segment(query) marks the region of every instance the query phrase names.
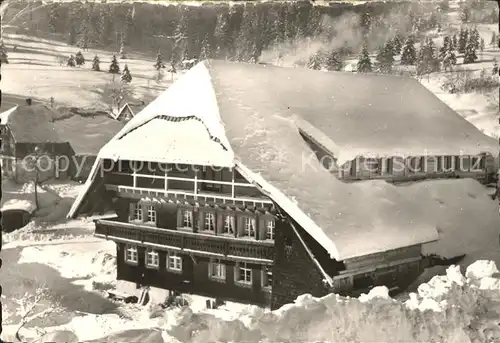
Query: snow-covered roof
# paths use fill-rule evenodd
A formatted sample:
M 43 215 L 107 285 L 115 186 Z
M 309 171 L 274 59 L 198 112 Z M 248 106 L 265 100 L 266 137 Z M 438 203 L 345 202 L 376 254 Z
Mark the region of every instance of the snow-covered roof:
M 0 114 L 0 124 L 8 126 L 16 142 L 31 143 L 44 143 L 49 142 L 56 143 L 60 143 L 64 142 L 59 136 L 54 126 L 51 122 L 53 118 L 53 112 L 47 106 L 37 104 L 39 105 L 22 105 L 16 106 Z
M 31 214 L 35 211 L 36 207 L 34 203 L 32 201 L 20 199 L 12 199 L 5 202 L 4 202 L 0 208 L 0 211 L 5 212 L 3 211 L 16 210 L 22 210 L 26 211 Z
M 198 150 L 191 143 L 185 158 L 193 159 L 209 157 L 212 165 L 229 161 L 248 178 L 256 183 L 337 260 L 341 260 L 437 240 L 436 221 L 422 213 L 406 187 L 398 187 L 379 180 L 345 184 L 323 168 L 317 159 L 310 158 L 312 152 L 299 133 L 299 129 L 324 133 L 322 140 L 332 145 L 341 157 L 375 153 L 386 155 L 395 152 L 413 155 L 424 150 L 457 156 L 461 152 L 472 154 L 493 151 L 492 141 L 441 102 L 416 81 L 399 77 L 318 72 L 299 68 L 287 68 L 216 61 L 206 61 L 196 65 L 129 122 L 101 151 L 100 158 L 140 159 L 156 156 L 160 159 L 181 158 L 176 142 L 185 142 L 196 138 Z M 75 216 L 96 174 L 99 159 L 94 166 L 85 188 L 74 203 L 68 216 Z M 164 121 L 161 117 L 193 117 L 200 120 Z M 174 126 L 183 129 L 189 127 L 190 132 L 182 130 L 185 135 L 173 134 Z M 210 134 L 201 134 L 201 123 Z M 146 144 L 147 149 L 132 148 Z M 169 142 L 170 133 L 176 138 Z M 220 143 L 218 150 L 213 142 Z
M 114 112 L 110 112 L 110 116 L 114 119 L 118 119 L 125 111 L 126 110 L 128 110 L 132 115 L 133 117 L 134 113 L 133 111 L 130 107 L 128 103 L 125 103 L 118 111 Z
M 194 117 L 164 117 L 152 119 L 136 129 L 126 134 L 119 139 L 113 140 L 103 147 L 100 153 L 100 158 L 143 161 L 153 161 L 165 163 L 174 163 L 200 165 L 214 165 L 228 167 L 233 167 L 233 155 L 227 151 L 217 142 L 212 139 L 205 125 Z

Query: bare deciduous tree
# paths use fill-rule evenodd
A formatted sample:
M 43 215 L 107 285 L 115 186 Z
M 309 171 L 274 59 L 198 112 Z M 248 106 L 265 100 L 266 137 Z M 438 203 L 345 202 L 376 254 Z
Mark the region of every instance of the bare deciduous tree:
M 16 339 L 20 342 L 24 341 L 20 335 L 20 331 L 23 327 L 31 322 L 36 319 L 50 314 L 59 310 L 59 303 L 54 303 L 42 310 L 37 310 L 40 306 L 42 301 L 48 298 L 49 289 L 46 287 L 41 287 L 36 290 L 34 295 L 27 294 L 26 292 L 25 296 L 19 299 L 13 299 L 18 304 L 19 308 L 17 313 L 21 318 L 19 323 L 16 328 L 15 333 Z

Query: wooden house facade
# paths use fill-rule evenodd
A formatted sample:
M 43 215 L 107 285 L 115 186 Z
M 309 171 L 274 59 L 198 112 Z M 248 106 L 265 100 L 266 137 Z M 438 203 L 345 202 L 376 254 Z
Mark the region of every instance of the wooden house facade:
M 403 289 L 420 275 L 423 268 L 422 245 L 440 239 L 434 223 L 408 209 L 415 205 L 398 195 L 405 190 L 395 191 L 392 184 L 381 185 L 373 192 L 339 180 L 338 176 L 325 172 L 317 158 L 309 162 L 312 168 L 304 169 L 303 157 L 317 152 L 302 134 L 296 117 L 332 117 L 331 108 L 339 108 L 339 120 L 345 120 L 344 110 L 335 99 L 345 99 L 351 112 L 363 103 L 352 97 L 347 85 L 358 90 L 371 84 L 363 93 L 379 99 L 386 95 L 386 89 L 401 90 L 408 82 L 417 89 L 401 94 L 401 111 L 393 115 L 420 115 L 411 103 L 422 86 L 399 78 L 384 78 L 375 83 L 358 74 L 330 73 L 218 61 L 204 61 L 189 70 L 166 91 L 129 121 L 122 130 L 101 149 L 87 181 L 68 214 L 69 218 L 97 212 L 113 211 L 112 217 L 95 221 L 95 236 L 116 242 L 118 283 L 136 295 L 144 288 L 197 294 L 209 297 L 261 305 L 276 309 L 305 293 L 321 296 L 332 292 L 355 295 L 378 285 L 384 285 L 393 290 Z M 456 133 L 465 124 L 452 115 L 444 118 L 452 133 L 446 132 L 453 144 L 463 138 Z M 443 156 L 458 154 L 459 149 L 452 144 L 441 152 Z M 388 114 L 382 100 L 379 110 L 371 100 L 372 111 Z M 424 110 L 426 120 L 406 121 L 409 126 L 432 120 Z M 417 103 L 435 105 L 436 99 L 431 98 Z M 468 135 L 481 142 L 482 137 L 473 131 Z M 465 152 L 474 156 L 482 153 L 470 148 Z M 387 82 L 385 90 L 379 82 Z M 441 140 L 429 141 L 435 145 Z
M 68 178 L 68 169 L 64 164 L 71 160 L 73 152 L 69 142 L 61 140 L 55 129 L 51 124 L 50 109 L 42 105 L 31 105 L 29 98 L 25 105 L 16 106 L 0 114 L 0 127 L 2 144 L 0 148 L 0 159 L 2 166 L 2 172 L 4 176 L 20 183 L 29 181 L 34 179 L 36 171 L 34 164 L 37 159 L 39 181 L 52 178 L 63 179 Z
M 422 272 L 421 244 L 344 261 L 337 261 L 331 258 L 323 248 L 253 183 L 249 181 L 236 169 L 192 165 L 188 166 L 161 165 L 154 162 L 149 163 L 148 171 L 129 167 L 135 161 L 121 161 L 120 168 L 111 168 L 112 161 L 102 163 L 104 171 L 102 181 L 110 209 L 116 213 L 116 217 L 96 220 L 95 236 L 117 242 L 117 279 L 133 283 L 136 289 L 146 286 L 232 301 L 255 304 L 276 309 L 305 293 L 322 296 L 332 292 L 349 295 L 356 295 L 376 285 L 386 285 L 392 290 L 403 289 Z M 95 194 L 101 198 L 103 193 Z

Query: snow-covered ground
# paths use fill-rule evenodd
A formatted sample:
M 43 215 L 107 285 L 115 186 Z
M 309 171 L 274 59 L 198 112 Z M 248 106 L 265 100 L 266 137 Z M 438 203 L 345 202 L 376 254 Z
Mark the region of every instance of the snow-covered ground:
M 111 102 L 110 94 L 115 78 L 119 82 L 120 75 L 114 76 L 107 71 L 113 54 L 104 50 L 91 49 L 82 52 L 86 60 L 84 66 L 71 68 L 66 66 L 66 61 L 70 54 L 74 55 L 81 49 L 58 42 L 19 34 L 5 34 L 4 41 L 8 50 L 9 64 L 2 65 L 2 92 L 23 97 L 31 96 L 33 98 L 48 102 L 52 96 L 56 106 L 78 107 L 87 110 L 108 110 Z M 152 100 L 157 94 L 171 83 L 171 76 L 166 72 L 163 81 L 159 83 L 155 81 L 157 73 L 153 66 L 154 60 L 149 60 L 137 54 L 129 53 L 126 59 L 118 59 L 121 70 L 127 64 L 133 79 L 129 86 L 131 98 L 148 102 Z M 100 72 L 91 71 L 92 60 L 96 54 L 100 60 Z M 15 45 L 17 51 L 12 51 Z
M 489 197 L 492 191 L 472 180 L 436 180 L 404 186 L 412 188 L 414 206 L 423 207 L 428 215 L 439 219 L 440 241 L 425 246 L 426 253 L 436 253 L 449 257 L 463 253 L 468 254 L 458 267 L 428 269 L 416 285 L 405 302 L 388 299 L 386 288 L 378 287 L 358 300 L 342 298 L 332 295 L 319 299 L 305 295 L 278 311 L 270 312 L 251 306 L 229 303 L 216 310 L 205 310 L 205 298 L 187 295 L 188 308 L 174 308 L 161 311 L 156 308 L 113 302 L 106 298 L 106 290 L 115 286 L 116 260 L 114 244 L 94 237 L 92 217 L 68 221 L 63 218 L 83 185 L 70 182 L 47 182 L 39 191 L 41 208 L 32 222 L 17 232 L 3 234 L 2 265 L 0 273 L 3 289 L 4 323 L 3 340 L 12 341 L 16 326 L 22 317 L 20 299 L 33 303 L 39 290 L 47 289 L 32 314 L 52 309 L 46 315 L 32 320 L 20 332 L 25 340 L 45 334 L 43 341 L 90 341 L 193 342 L 228 341 L 238 342 L 317 341 L 389 341 L 420 342 L 434 340 L 445 342 L 469 342 L 477 335 L 477 342 L 487 342 L 490 337 L 500 338 L 497 322 L 500 315 L 500 280 L 496 266 L 500 264 L 498 203 Z M 9 35 L 5 41 L 9 50 L 9 64 L 2 66 L 2 92 L 24 97 L 29 96 L 47 101 L 52 95 L 59 106 L 74 106 L 89 109 L 107 109 L 109 101 L 106 91 L 112 78 L 106 71 L 112 54 L 94 50 L 84 52 L 87 62 L 83 68 L 60 67 L 57 56 L 77 53 L 78 49 L 63 44 L 20 35 Z M 475 93 L 456 95 L 446 93 L 439 87 L 444 73 L 435 73 L 421 82 L 450 106 L 485 133 L 494 137 L 498 136 L 497 105 L 488 96 Z M 133 76 L 132 87 L 136 98 L 150 100 L 166 87 L 171 77 L 167 74 L 162 85 L 153 81 L 155 72 L 152 60 L 148 61 L 132 53 L 127 60 L 119 60 L 121 66 L 127 63 Z M 99 118 L 72 117 L 55 123 L 75 136 L 82 147 L 96 139 L 97 129 L 106 124 Z M 33 185 L 17 185 L 4 180 L 2 204 L 13 202 L 34 203 Z M 492 56 L 500 60 L 499 48 L 488 47 L 480 57 L 483 61 L 471 65 L 474 69 L 490 68 Z M 102 73 L 90 72 L 90 61 L 96 53 L 100 56 Z M 483 25 L 478 27 L 487 44 L 494 26 Z M 488 306 L 489 316 L 484 315 L 480 305 Z M 13 44 L 17 45 L 17 52 L 10 51 Z M 466 278 L 461 274 L 467 267 Z

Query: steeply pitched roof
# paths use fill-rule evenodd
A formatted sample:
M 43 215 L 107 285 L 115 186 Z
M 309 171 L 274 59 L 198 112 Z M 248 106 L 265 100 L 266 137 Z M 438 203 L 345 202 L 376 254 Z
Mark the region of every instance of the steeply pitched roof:
M 0 114 L 0 124 L 8 126 L 16 142 L 31 143 L 45 143 L 49 142 L 56 143 L 60 143 L 64 142 L 59 136 L 54 126 L 51 122 L 53 115 L 52 111 L 44 105 L 18 105 Z
M 119 118 L 128 110 L 132 115 L 133 116 L 135 115 L 133 111 L 128 104 L 129 103 L 125 103 L 118 111 L 114 112 L 110 112 L 111 117 L 114 119 L 118 119 Z
M 377 153 L 391 153 L 398 145 L 412 154 L 418 150 L 403 141 L 407 134 L 411 143 L 439 153 L 457 155 L 465 148 L 471 155 L 492 149 L 488 139 L 436 98 L 412 80 L 386 76 L 374 76 L 334 73 L 215 61 L 201 63 L 190 70 L 128 123 L 101 151 L 100 158 L 129 159 L 135 155 L 119 142 L 135 132 L 146 139 L 149 132 L 154 133 L 147 147 L 154 146 L 159 138 L 153 125 L 143 125 L 160 116 L 181 117 L 196 116 L 220 144 L 219 153 L 226 151 L 242 173 L 255 182 L 336 259 L 340 260 L 432 241 L 438 238 L 435 219 L 426 217 L 412 201 L 411 190 L 378 181 L 345 184 L 322 167 L 299 134 L 300 122 L 311 122 L 324 132 L 324 136 L 335 139 L 340 148 L 369 153 L 372 146 Z M 74 203 L 69 216 L 76 214 L 97 170 L 97 161 L 84 189 Z M 199 150 L 190 149 L 183 155 L 194 160 L 197 155 L 209 156 L 203 145 L 199 145 Z M 162 144 L 174 144 L 160 138 Z

